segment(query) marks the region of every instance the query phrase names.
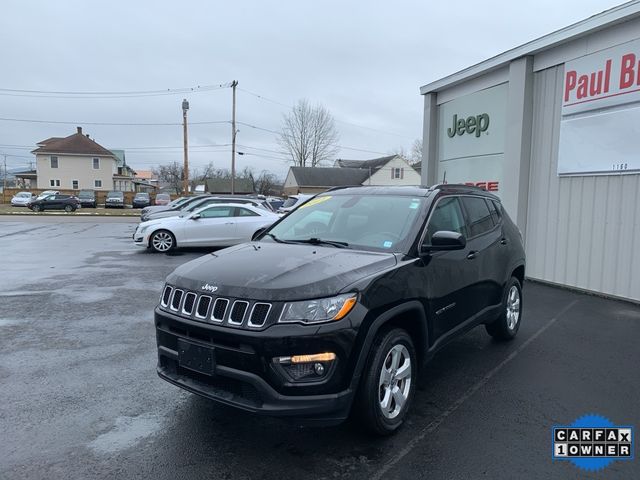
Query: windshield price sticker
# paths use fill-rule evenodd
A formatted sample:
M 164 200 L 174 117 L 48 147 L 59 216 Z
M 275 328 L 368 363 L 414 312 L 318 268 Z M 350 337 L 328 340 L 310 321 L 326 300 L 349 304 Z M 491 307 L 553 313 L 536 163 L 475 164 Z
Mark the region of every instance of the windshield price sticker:
M 316 205 L 324 202 L 332 198 L 331 196 L 321 196 L 323 197 L 318 197 L 307 202 L 298 208 L 300 208 L 301 209 Z

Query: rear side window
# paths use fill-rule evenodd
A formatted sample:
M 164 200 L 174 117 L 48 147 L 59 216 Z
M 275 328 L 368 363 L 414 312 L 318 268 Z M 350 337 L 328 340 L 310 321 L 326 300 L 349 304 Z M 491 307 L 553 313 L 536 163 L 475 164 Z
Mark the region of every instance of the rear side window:
M 495 201 L 491 201 L 487 200 L 487 204 L 488 204 L 492 219 L 495 225 L 499 224 L 501 216 L 499 208 L 499 204 L 498 206 Z
M 238 207 L 236 210 L 236 216 L 242 217 L 259 216 L 258 214 L 246 208 Z
M 467 213 L 468 219 L 467 225 L 469 232 L 469 237 L 474 237 L 490 230 L 494 227 L 494 222 L 490 211 L 484 198 L 478 197 L 470 197 L 466 196 L 461 198 L 462 202 Z
M 438 202 L 429 220 L 427 232 L 426 242 L 430 244 L 432 235 L 438 231 L 453 231 L 465 235 L 464 218 L 458 199 L 455 197 L 446 197 Z

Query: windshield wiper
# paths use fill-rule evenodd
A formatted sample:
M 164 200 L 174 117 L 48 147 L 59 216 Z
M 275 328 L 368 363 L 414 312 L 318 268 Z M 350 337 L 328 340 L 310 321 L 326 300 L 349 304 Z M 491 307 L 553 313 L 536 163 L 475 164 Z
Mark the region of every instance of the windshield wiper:
M 292 242 L 280 239 L 273 234 L 271 233 L 266 233 L 265 235 L 270 237 L 275 241 L 278 243 L 292 243 Z
M 306 243 L 314 245 L 331 245 L 338 248 L 346 248 L 350 245 L 346 242 L 330 240 L 325 240 L 318 238 L 313 238 L 298 240 L 299 239 L 293 240 L 297 243 Z

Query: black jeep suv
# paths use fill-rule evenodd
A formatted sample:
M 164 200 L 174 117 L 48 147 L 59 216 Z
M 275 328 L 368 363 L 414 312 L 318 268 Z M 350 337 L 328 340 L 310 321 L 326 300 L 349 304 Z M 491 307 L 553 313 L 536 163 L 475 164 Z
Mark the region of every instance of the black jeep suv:
M 328 191 L 311 199 L 266 230 L 256 240 L 209 254 L 180 266 L 168 277 L 155 316 L 158 351 L 158 374 L 168 382 L 222 403 L 264 414 L 295 417 L 335 424 L 354 412 L 373 433 L 390 434 L 403 423 L 415 390 L 418 372 L 441 346 L 481 323 L 490 335 L 506 341 L 514 337 L 520 327 L 525 260 L 520 233 L 508 216 L 497 197 L 478 188 L 456 185 L 440 185 L 433 187 L 352 187 Z

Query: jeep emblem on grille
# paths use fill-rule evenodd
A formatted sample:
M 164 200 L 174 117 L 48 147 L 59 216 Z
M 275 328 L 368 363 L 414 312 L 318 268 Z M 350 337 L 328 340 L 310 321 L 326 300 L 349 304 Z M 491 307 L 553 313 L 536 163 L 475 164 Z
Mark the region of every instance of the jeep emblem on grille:
M 207 283 L 200 288 L 203 290 L 212 292 L 212 293 L 217 291 L 219 287 L 211 285 Z

